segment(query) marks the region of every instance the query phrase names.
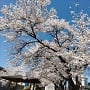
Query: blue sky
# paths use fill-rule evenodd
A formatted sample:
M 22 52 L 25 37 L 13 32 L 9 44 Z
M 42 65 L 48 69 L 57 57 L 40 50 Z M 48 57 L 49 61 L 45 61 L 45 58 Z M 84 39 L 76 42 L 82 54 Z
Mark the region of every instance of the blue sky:
M 4 42 L 5 40 L 6 39 L 0 36 L 0 66 L 5 67 L 7 66 L 6 60 L 7 61 L 9 57 L 10 45 L 11 44 L 7 43 Z M 11 3 L 15 3 L 16 0 L 0 0 L 0 10 L 3 6 L 4 5 L 9 5 Z M 1 16 L 1 12 L 0 14 Z
M 59 18 L 63 18 L 67 20 L 67 21 L 71 20 L 70 10 L 76 10 L 76 7 L 75 9 L 74 4 L 77 0 L 51 0 L 52 3 L 51 4 L 48 8 L 54 7 L 57 11 L 57 16 L 58 14 Z M 4 43 L 5 38 L 4 38 L 0 36 L 0 66 L 6 67 L 6 61 L 9 57 L 9 53 L 10 45 L 9 43 L 5 44 L 7 43 Z M 79 4 L 79 8 L 78 12 L 80 10 L 84 10 L 84 12 L 89 14 L 90 17 L 90 0 L 79 0 L 78 1 L 80 5 Z M 0 0 L 0 8 L 1 10 L 2 6 L 6 4 L 7 5 L 11 4 L 9 3 L 14 3 L 17 1 L 15 0 Z

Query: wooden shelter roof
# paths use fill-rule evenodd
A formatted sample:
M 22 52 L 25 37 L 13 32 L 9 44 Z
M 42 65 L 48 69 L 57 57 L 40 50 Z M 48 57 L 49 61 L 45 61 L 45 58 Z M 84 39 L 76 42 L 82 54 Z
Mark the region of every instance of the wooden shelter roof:
M 22 82 L 35 83 L 40 83 L 39 79 L 35 78 L 33 78 L 27 79 L 29 78 L 23 79 L 23 77 L 21 76 L 1 76 L 2 79 L 4 79 L 15 82 Z

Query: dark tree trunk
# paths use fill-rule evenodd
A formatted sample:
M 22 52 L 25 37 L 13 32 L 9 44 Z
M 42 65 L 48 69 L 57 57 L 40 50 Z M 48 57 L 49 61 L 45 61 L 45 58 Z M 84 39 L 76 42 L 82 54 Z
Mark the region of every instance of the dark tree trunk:
M 61 87 L 63 86 L 59 86 L 55 85 L 55 90 L 65 90 Z
M 72 76 L 69 76 L 67 80 L 63 81 L 60 81 L 58 87 L 56 84 L 55 86 L 55 90 L 67 90 L 65 89 L 68 88 L 68 90 L 80 90 L 80 81 L 78 80 L 78 76 L 76 76 L 75 81 L 76 82 L 75 84 L 72 78 Z M 68 87 L 67 88 L 66 86 L 67 83 L 65 82 L 68 82 Z
M 68 84 L 69 90 L 79 90 L 80 88 L 80 82 L 78 80 L 78 76 L 76 76 L 76 85 L 72 79 L 71 75 L 68 79 L 68 82 L 69 86 Z
M 64 80 L 65 81 L 60 81 L 57 87 L 57 85 L 55 85 L 55 90 L 66 90 L 66 81 Z

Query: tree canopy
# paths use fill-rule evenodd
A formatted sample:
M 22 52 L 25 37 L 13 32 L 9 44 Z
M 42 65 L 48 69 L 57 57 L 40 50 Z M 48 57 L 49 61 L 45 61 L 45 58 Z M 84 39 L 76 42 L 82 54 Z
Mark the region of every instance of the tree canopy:
M 71 10 L 72 18 L 71 24 L 63 19 L 58 18 L 56 10 L 52 7 L 49 11 L 47 8 L 47 4 L 48 5 L 52 2 L 49 0 L 17 0 L 17 1 L 16 5 L 10 4 L 10 6 L 4 6 L 1 11 L 3 12 L 4 16 L 0 18 L 0 29 L 2 33 L 3 34 L 1 35 L 6 37 L 8 41 L 13 42 L 14 44 L 11 51 L 12 55 L 12 57 L 9 61 L 12 65 L 17 66 L 22 66 L 26 65 L 29 69 L 28 73 L 27 73 L 27 77 L 29 73 L 32 77 L 33 75 L 32 71 L 38 71 L 38 77 L 44 81 L 45 81 L 46 84 L 46 81 L 52 82 L 56 84 L 60 81 L 63 80 L 68 80 L 69 76 L 75 77 L 75 76 L 80 74 L 90 63 L 90 54 L 88 48 L 89 50 L 90 44 L 90 19 L 88 15 L 83 13 L 83 10 L 79 13 L 74 13 L 76 12 L 72 11 Z M 48 36 L 48 38 L 42 38 L 45 33 L 46 37 Z

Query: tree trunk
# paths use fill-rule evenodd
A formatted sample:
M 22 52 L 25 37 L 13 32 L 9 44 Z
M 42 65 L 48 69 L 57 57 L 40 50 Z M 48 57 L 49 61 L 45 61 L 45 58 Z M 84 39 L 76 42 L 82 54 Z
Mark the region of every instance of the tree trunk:
M 66 82 L 67 81 L 60 81 L 58 87 L 56 84 L 55 86 L 55 90 L 65 90 Z
M 78 77 L 76 75 L 76 85 L 72 79 L 72 77 L 69 77 L 68 80 L 69 86 L 68 84 L 69 90 L 79 90 L 80 88 L 80 82 L 78 81 Z

